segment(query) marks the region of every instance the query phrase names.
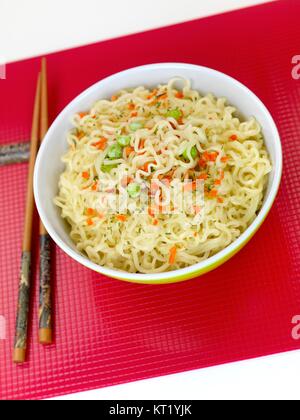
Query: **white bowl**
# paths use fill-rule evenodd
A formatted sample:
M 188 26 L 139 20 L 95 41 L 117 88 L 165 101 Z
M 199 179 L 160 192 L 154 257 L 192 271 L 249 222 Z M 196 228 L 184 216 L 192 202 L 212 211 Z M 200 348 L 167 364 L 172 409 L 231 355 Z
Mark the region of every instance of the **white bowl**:
M 279 134 L 273 119 L 269 112 L 257 96 L 240 82 L 220 72 L 201 66 L 179 63 L 165 63 L 148 65 L 134 68 L 115 74 L 97 83 L 85 91 L 71 102 L 56 119 L 50 128 L 40 149 L 35 166 L 34 181 L 34 191 L 37 208 L 42 221 L 50 235 L 59 247 L 79 263 L 95 271 L 110 277 L 138 283 L 168 283 L 180 281 L 192 278 L 208 272 L 225 262 L 240 250 L 251 238 L 262 224 L 272 206 L 279 188 L 282 171 L 282 152 Z M 72 127 L 71 118 L 77 113 L 90 108 L 99 98 L 109 98 L 113 94 L 123 88 L 129 88 L 141 85 L 152 87 L 166 82 L 176 76 L 180 76 L 191 80 L 193 88 L 205 94 L 212 93 L 219 97 L 225 97 L 247 118 L 254 116 L 262 126 L 265 142 L 273 164 L 273 169 L 270 175 L 263 206 L 258 216 L 247 230 L 234 242 L 217 254 L 206 260 L 195 265 L 179 270 L 157 274 L 133 274 L 119 271 L 99 266 L 77 251 L 76 247 L 69 237 L 69 233 L 65 223 L 61 218 L 60 211 L 53 203 L 53 199 L 57 195 L 59 177 L 64 168 L 61 158 L 67 150 L 66 134 Z

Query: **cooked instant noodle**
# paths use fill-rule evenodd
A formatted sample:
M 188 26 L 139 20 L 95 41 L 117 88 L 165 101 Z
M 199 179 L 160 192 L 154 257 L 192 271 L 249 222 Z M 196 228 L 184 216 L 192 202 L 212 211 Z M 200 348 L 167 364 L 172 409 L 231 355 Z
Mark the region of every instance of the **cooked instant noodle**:
M 120 91 L 109 100 L 99 100 L 89 112 L 77 113 L 74 118 L 74 128 L 68 135 L 69 150 L 63 158 L 66 167 L 60 178 L 58 195 L 55 199 L 55 204 L 60 207 L 62 216 L 70 226 L 70 235 L 80 252 L 99 265 L 134 273 L 158 273 L 183 268 L 204 260 L 222 250 L 238 238 L 254 220 L 262 206 L 268 175 L 272 169 L 260 126 L 254 117 L 244 122 L 234 108 L 228 104 L 226 98 L 217 98 L 210 94 L 204 96 L 192 89 L 189 81 L 177 78 L 152 90 L 141 87 Z M 186 196 L 185 204 L 178 199 Z

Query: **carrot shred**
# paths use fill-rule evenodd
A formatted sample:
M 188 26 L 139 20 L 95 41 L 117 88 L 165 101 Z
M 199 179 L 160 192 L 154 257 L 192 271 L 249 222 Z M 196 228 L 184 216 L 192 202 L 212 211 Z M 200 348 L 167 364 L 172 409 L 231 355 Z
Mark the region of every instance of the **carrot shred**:
M 145 163 L 144 165 L 139 168 L 141 170 L 145 172 L 149 172 L 149 168 L 150 164 L 156 164 L 156 162 L 152 161 Z
M 93 147 L 95 147 L 100 150 L 105 150 L 105 149 L 107 145 L 108 139 L 104 137 L 103 137 L 97 142 L 92 144 Z
M 153 225 L 156 226 L 157 226 L 159 222 L 158 219 L 154 219 L 153 221 Z
M 95 212 L 96 213 L 94 209 L 90 208 L 89 207 L 86 211 L 86 215 L 89 216 L 95 216 Z
M 207 167 L 207 163 L 203 158 L 201 160 L 200 158 L 198 165 L 199 163 L 200 168 L 205 169 Z
M 224 203 L 224 199 L 222 197 L 218 197 L 217 200 L 219 203 Z
M 202 156 L 202 158 L 206 161 L 208 161 L 215 162 L 218 156 L 218 152 L 211 152 L 205 151 Z
M 128 104 L 128 109 L 130 110 L 134 110 L 135 108 L 135 104 L 131 102 Z
M 175 261 L 177 253 L 177 249 L 175 246 L 171 248 L 170 251 L 169 264 L 172 265 L 176 262 Z
M 149 170 L 149 165 L 153 162 L 147 162 L 142 168 L 143 171 L 148 172 Z
M 89 179 L 90 177 L 89 172 L 85 172 L 87 171 L 83 172 L 82 173 L 82 177 L 85 179 Z
M 219 179 L 218 179 L 214 181 L 214 185 L 219 186 L 221 185 L 222 181 Z
M 135 111 L 131 113 L 131 117 L 137 117 L 138 113 L 139 112 Z
M 134 150 L 134 148 L 129 146 L 124 149 L 125 153 L 125 156 L 128 157 L 129 157 L 129 156 Z
M 238 140 L 238 136 L 237 135 L 233 135 L 231 136 L 230 137 L 230 141 L 234 141 Z
M 148 212 L 149 216 L 154 218 L 155 214 L 155 213 L 154 209 L 153 209 L 149 207 L 148 210 Z
M 80 118 L 83 118 L 89 114 L 86 112 L 82 112 L 78 114 Z
M 208 174 L 206 173 L 201 174 L 198 178 L 200 180 L 207 180 L 208 178 Z
M 184 96 L 183 92 L 178 91 L 175 95 L 176 98 L 180 99 L 184 98 Z
M 91 226 L 94 224 L 94 223 L 92 219 L 88 219 L 87 222 L 88 225 Z
M 155 205 L 155 207 L 159 213 L 165 213 L 167 209 L 167 207 L 162 205 L 163 204 L 158 204 L 160 205 Z
M 121 222 L 125 222 L 127 220 L 127 216 L 125 215 L 118 215 L 117 218 L 117 220 Z
M 98 187 L 98 182 L 94 182 L 94 183 L 91 188 L 93 192 L 94 191 L 97 191 Z
M 218 193 L 219 192 L 215 189 L 213 189 L 208 193 L 208 197 L 213 198 L 217 197 Z
M 209 152 L 207 151 L 205 151 L 202 156 L 202 157 L 205 161 L 209 161 Z
M 210 160 L 214 162 L 215 162 L 218 156 L 218 152 L 212 152 L 210 155 Z
M 139 149 L 143 149 L 145 146 L 145 139 L 141 139 L 139 143 Z
M 227 163 L 229 159 L 229 157 L 228 156 L 224 156 L 221 158 L 221 162 L 223 163 Z
M 115 101 L 119 98 L 115 95 L 114 95 L 111 97 L 111 101 Z
M 155 95 L 156 97 L 156 95 L 158 91 L 159 90 L 155 89 L 148 95 L 147 99 L 150 99 L 154 97 Z

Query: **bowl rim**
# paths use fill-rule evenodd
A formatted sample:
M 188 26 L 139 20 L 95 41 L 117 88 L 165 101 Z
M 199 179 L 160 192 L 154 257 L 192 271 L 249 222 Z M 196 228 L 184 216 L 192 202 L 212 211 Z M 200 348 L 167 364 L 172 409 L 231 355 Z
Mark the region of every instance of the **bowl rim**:
M 37 209 L 43 223 L 47 231 L 57 245 L 68 255 L 73 259 L 84 266 L 106 276 L 132 282 L 141 283 L 156 283 L 179 279 L 179 278 L 186 279 L 192 278 L 199 274 L 210 271 L 223 263 L 236 253 L 247 243 L 260 227 L 271 209 L 277 195 L 280 186 L 283 165 L 282 148 L 279 132 L 272 116 L 267 108 L 257 95 L 242 83 L 230 76 L 222 72 L 203 66 L 193 64 L 172 62 L 149 64 L 135 67 L 115 73 L 97 82 L 85 90 L 73 99 L 59 114 L 51 125 L 42 143 L 39 151 L 37 157 L 34 170 L 34 193 Z M 276 164 L 273 181 L 268 196 L 263 205 L 258 215 L 248 228 L 243 232 L 241 236 L 221 251 L 205 260 L 182 269 L 159 273 L 149 274 L 135 273 L 131 273 L 110 268 L 98 265 L 90 260 L 86 256 L 79 254 L 69 247 L 60 237 L 56 232 L 43 209 L 42 201 L 39 194 L 38 183 L 40 168 L 42 164 L 45 150 L 48 142 L 57 125 L 63 120 L 68 113 L 70 108 L 79 101 L 105 83 L 111 82 L 113 87 L 114 80 L 120 77 L 124 77 L 137 71 L 158 70 L 171 68 L 176 70 L 190 69 L 199 70 L 210 73 L 231 83 L 237 84 L 246 96 L 251 96 L 264 113 L 268 120 L 272 131 L 271 134 L 275 146 Z

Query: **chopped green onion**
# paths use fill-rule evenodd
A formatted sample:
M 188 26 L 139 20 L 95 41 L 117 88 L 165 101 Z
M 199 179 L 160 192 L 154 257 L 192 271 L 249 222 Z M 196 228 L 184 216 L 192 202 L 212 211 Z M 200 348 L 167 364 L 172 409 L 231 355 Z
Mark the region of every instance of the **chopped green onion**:
M 140 185 L 136 183 L 130 183 L 127 188 L 127 191 L 130 197 L 132 198 L 136 198 L 140 195 L 141 189 Z
M 119 165 L 102 165 L 101 167 L 101 171 L 104 173 L 108 173 L 113 169 L 117 167 Z
M 139 122 L 133 122 L 135 123 L 131 123 L 129 126 L 130 130 L 132 131 L 136 131 L 142 128 L 143 128 L 143 124 Z
M 196 146 L 193 146 L 191 149 L 190 154 L 193 160 L 196 159 L 198 152 L 197 154 L 197 150 Z M 188 149 L 186 149 L 183 153 L 182 155 L 185 160 L 190 160 L 188 153 Z
M 125 147 L 129 145 L 131 140 L 131 137 L 129 136 L 118 136 L 117 139 L 118 144 L 122 147 Z
M 167 118 L 170 117 L 175 119 L 178 120 L 182 117 L 182 112 L 177 108 L 178 109 L 169 110 L 166 115 Z
M 113 160 L 114 159 L 120 159 L 123 155 L 123 151 L 121 146 L 117 143 L 111 146 L 108 151 L 108 155 L 109 159 Z

